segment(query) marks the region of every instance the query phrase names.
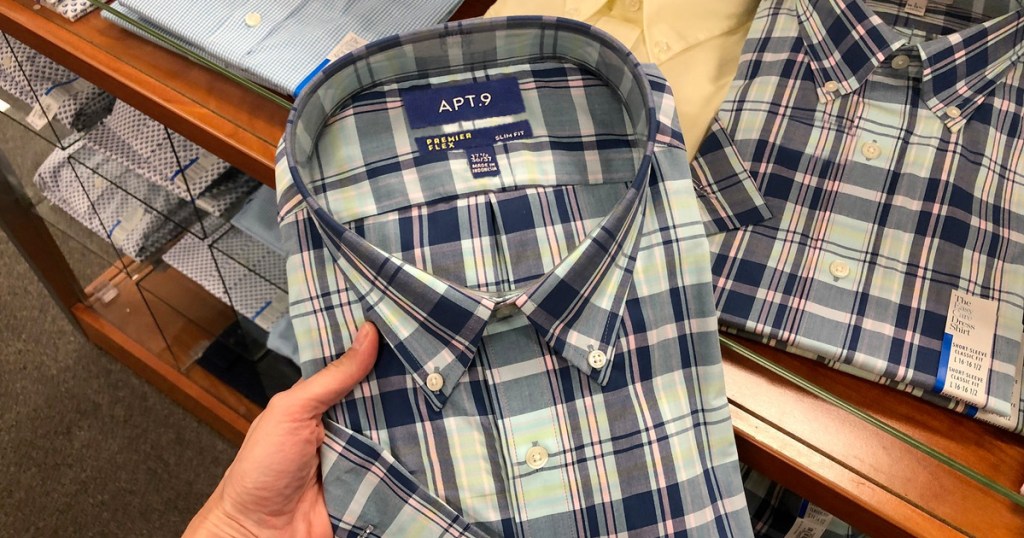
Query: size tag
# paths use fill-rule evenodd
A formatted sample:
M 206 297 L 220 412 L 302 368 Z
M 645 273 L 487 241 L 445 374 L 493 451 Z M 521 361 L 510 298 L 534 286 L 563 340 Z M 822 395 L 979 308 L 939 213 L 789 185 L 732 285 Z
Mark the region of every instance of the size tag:
M 819 538 L 823 535 L 834 516 L 805 500 L 801 504 L 800 516 L 796 521 L 784 538 Z
M 1021 379 L 1024 374 L 1024 334 L 1022 334 L 1022 342 L 1017 362 L 1017 366 L 1012 395 L 1010 401 L 1011 405 L 1010 412 L 1008 417 L 1003 417 L 997 414 L 983 410 L 978 412 L 976 416 L 978 419 L 1009 430 L 1014 430 L 1019 426 L 1020 414 Z
M 908 0 L 904 8 L 904 12 L 910 14 L 919 16 L 923 16 L 925 14 L 928 4 L 929 0 Z
M 26 117 L 25 122 L 35 130 L 39 130 L 46 126 L 65 100 L 86 88 L 90 84 L 79 77 L 74 78 L 54 85 L 44 90 L 38 97 L 38 101 Z
M 950 298 L 945 333 L 943 339 L 935 390 L 947 396 L 980 406 L 986 405 L 985 394 L 993 359 L 992 354 L 996 325 L 997 301 L 971 296 L 953 289 Z
M 327 55 L 326 57 L 328 61 L 332 61 L 355 49 L 364 45 L 369 42 L 352 32 L 348 32 L 342 39 Z
M 252 318 L 255 323 L 263 329 L 267 330 L 286 313 L 289 307 L 288 294 L 282 291 L 278 291 L 272 298 L 253 314 Z
M 528 121 L 524 120 L 507 124 L 434 136 L 418 137 L 415 140 L 417 147 L 421 153 L 427 153 L 444 152 L 482 146 L 492 146 L 497 143 L 508 142 L 513 140 L 532 137 L 532 130 Z
M 463 121 L 513 115 L 525 112 L 525 107 L 517 79 L 513 77 L 505 77 L 491 80 L 438 87 L 421 87 L 402 90 L 400 93 L 411 129 L 455 123 Z
M 473 148 L 467 150 L 467 158 L 472 176 L 476 178 L 496 176 L 501 174 L 498 166 L 495 151 L 493 146 L 482 146 Z

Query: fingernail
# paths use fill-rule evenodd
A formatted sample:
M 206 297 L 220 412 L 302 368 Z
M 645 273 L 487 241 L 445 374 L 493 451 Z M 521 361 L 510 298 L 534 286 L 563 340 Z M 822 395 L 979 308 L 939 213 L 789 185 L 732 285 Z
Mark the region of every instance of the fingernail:
M 353 347 L 359 347 L 364 344 L 368 337 L 372 329 L 369 322 L 364 321 L 362 325 L 361 325 L 353 342 Z

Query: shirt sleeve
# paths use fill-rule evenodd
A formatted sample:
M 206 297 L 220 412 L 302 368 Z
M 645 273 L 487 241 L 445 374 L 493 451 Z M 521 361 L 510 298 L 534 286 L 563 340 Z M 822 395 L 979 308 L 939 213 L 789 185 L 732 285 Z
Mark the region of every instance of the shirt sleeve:
M 699 148 L 696 157 L 690 164 L 696 190 L 702 209 L 706 232 L 709 236 L 761 222 L 772 217 L 746 165 L 741 159 L 730 137 L 719 119 L 715 118 Z
M 325 441 L 321 448 L 321 464 L 326 505 L 336 536 L 377 537 L 382 536 L 463 537 L 479 537 L 484 536 L 450 507 L 423 487 L 382 447 L 324 417 Z

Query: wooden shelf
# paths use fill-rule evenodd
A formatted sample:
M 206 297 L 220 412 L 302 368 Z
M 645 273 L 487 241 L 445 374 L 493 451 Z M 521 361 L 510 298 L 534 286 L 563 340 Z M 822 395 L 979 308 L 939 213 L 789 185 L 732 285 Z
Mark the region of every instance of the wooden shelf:
M 116 263 L 85 289 L 101 289 L 108 284 L 117 287 L 117 297 L 105 304 L 98 301 L 78 304 L 71 309 L 87 336 L 105 350 L 231 440 L 240 443 L 249 425 L 263 409 L 192 362 L 218 334 L 237 319 L 232 310 L 179 272 L 165 265 L 154 274 L 151 266 L 132 271 L 132 278 L 124 272 L 122 263 Z M 162 299 L 175 297 L 173 305 Z M 199 318 L 191 318 L 191 313 L 200 314 Z M 142 286 L 135 286 L 141 280 L 145 280 Z
M 726 384 L 742 459 L 862 530 L 877 536 L 945 536 L 949 535 L 1024 536 L 1024 509 L 920 452 L 744 358 L 725 351 Z M 35 48 L 266 183 L 273 186 L 273 157 L 288 111 L 221 76 L 103 21 L 96 13 L 72 24 L 45 10 L 33 11 L 31 0 L 0 0 L 0 29 Z M 905 394 L 763 346 L 747 343 L 756 352 L 1015 491 L 1024 481 L 1024 438 L 944 410 Z M 139 344 L 137 328 L 130 331 L 120 324 L 132 321 L 79 304 L 72 311 L 91 338 L 202 419 L 238 442 L 259 409 L 241 404 L 233 393 L 195 368 L 179 371 L 174 352 L 156 353 Z M 467 0 L 456 17 L 481 15 L 491 2 Z M 189 346 L 188 330 L 172 346 Z M 175 304 L 168 316 L 185 308 Z

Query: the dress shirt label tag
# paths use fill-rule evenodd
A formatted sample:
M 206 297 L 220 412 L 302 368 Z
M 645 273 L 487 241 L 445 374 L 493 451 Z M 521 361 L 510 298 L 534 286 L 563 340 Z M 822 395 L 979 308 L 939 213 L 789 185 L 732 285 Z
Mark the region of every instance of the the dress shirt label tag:
M 912 15 L 923 16 L 926 12 L 929 0 L 908 0 L 904 8 L 904 12 Z
M 1012 395 L 1010 399 L 1010 413 L 1008 417 L 1003 417 L 997 414 L 987 411 L 982 410 L 978 412 L 976 416 L 978 419 L 1009 430 L 1014 430 L 1019 426 L 1020 414 L 1021 379 L 1024 374 L 1024 335 L 1023 333 L 1017 362 L 1017 366 Z
M 532 130 L 528 121 L 523 120 L 507 124 L 470 130 L 416 138 L 415 141 L 419 150 L 422 154 L 451 151 L 486 146 L 492 146 L 497 143 L 532 137 Z
M 489 145 L 477 147 L 467 149 L 466 153 L 472 176 L 476 178 L 495 176 L 499 175 L 500 171 L 497 164 L 497 160 L 494 146 Z
M 517 79 L 513 77 L 504 77 L 485 81 L 435 87 L 419 87 L 402 90 L 400 93 L 410 126 L 413 129 L 454 123 L 464 121 L 515 115 L 525 112 L 525 106 Z
M 989 376 L 993 361 L 992 353 L 997 319 L 997 301 L 972 296 L 954 289 L 950 298 L 935 389 L 944 395 L 978 405 L 984 405 Z
M 787 533 L 784 538 L 820 538 L 827 529 L 833 518 L 832 515 L 818 507 L 805 500 L 803 500 L 800 509 L 800 516 Z
M 76 77 L 67 81 L 56 84 L 41 91 L 38 95 L 38 101 L 26 117 L 25 122 L 35 130 L 39 130 L 48 125 L 49 121 L 58 110 L 66 99 L 89 87 L 89 83 L 80 77 Z

